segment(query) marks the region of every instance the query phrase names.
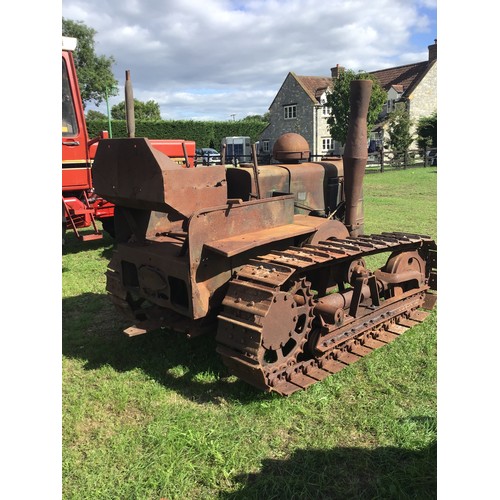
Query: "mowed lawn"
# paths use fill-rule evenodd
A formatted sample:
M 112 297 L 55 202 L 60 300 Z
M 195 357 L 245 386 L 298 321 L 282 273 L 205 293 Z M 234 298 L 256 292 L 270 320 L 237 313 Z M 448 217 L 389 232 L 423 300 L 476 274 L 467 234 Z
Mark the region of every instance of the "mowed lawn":
M 82 243 L 69 234 L 63 253 L 62 328 L 63 448 L 62 486 L 64 499 L 208 499 L 212 498 L 299 499 L 342 498 L 419 499 L 436 498 L 436 310 L 424 321 L 387 346 L 312 387 L 287 398 L 260 392 L 231 376 L 217 356 L 213 336 L 189 340 L 178 334 L 160 331 L 130 339 L 120 333 L 129 325 L 112 306 L 105 293 L 105 271 L 113 249 L 112 239 Z M 364 185 L 365 233 L 397 230 L 436 236 L 436 167 L 367 174 Z

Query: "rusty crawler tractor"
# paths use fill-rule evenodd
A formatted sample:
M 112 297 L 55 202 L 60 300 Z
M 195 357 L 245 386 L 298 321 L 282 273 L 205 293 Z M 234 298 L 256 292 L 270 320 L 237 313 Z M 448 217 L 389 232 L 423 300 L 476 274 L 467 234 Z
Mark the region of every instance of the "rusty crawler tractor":
M 107 272 L 107 290 L 116 305 L 134 324 L 124 332 L 132 336 L 163 326 L 192 336 L 217 327 L 217 351 L 232 374 L 260 389 L 287 395 L 321 380 L 389 342 L 410 327 L 422 321 L 436 302 L 436 244 L 430 237 L 397 232 L 363 236 L 362 181 L 367 160 L 366 119 L 372 82 L 361 80 L 352 83 L 350 129 L 343 160 L 299 163 L 309 152 L 280 149 L 287 137 L 274 150 L 284 164 L 238 167 L 182 168 L 152 147 L 146 138 L 104 140 L 100 143 L 95 160 L 95 183 L 98 193 L 114 203 L 117 246 Z M 384 267 L 373 272 L 366 267 L 364 258 L 385 252 L 390 254 Z M 344 206 L 344 222 L 334 219 Z

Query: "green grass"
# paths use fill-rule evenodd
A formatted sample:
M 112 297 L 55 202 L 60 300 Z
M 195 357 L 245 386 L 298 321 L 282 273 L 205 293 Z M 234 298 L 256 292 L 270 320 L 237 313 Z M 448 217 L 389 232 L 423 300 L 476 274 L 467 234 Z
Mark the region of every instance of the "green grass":
M 427 234 L 436 238 L 436 180 L 437 176 L 435 168 L 428 167 L 386 172 L 382 174 L 370 174 L 365 177 L 364 190 L 365 224 L 366 232 L 397 231 L 411 231 L 421 234 Z
M 63 251 L 63 458 L 62 486 L 64 499 L 199 499 L 222 498 L 289 499 L 348 498 L 436 498 L 436 313 L 389 345 L 310 388 L 286 398 L 260 392 L 229 375 L 216 354 L 213 336 L 188 341 L 181 335 L 161 331 L 129 339 L 120 332 L 129 325 L 111 305 L 105 294 L 105 272 L 112 250 L 112 241 L 106 237 L 103 241 L 79 243 L 71 234 Z M 401 230 L 425 233 L 436 237 L 436 171 L 432 167 L 367 175 L 364 188 L 366 233 Z

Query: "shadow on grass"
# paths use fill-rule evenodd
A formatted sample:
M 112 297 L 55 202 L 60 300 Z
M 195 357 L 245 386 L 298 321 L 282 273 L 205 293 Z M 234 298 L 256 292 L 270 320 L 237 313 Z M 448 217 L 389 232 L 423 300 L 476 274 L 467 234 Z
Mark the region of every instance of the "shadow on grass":
M 231 377 L 216 352 L 215 331 L 213 335 L 207 335 L 189 340 L 185 335 L 165 330 L 160 330 L 136 337 L 128 338 L 122 333 L 124 328 L 129 326 L 115 309 L 106 295 L 87 293 L 76 297 L 63 299 L 62 310 L 62 345 L 63 355 L 69 358 L 77 358 L 85 361 L 85 369 L 92 370 L 108 365 L 121 372 L 126 372 L 138 368 L 163 385 L 180 393 L 189 399 L 201 403 L 209 402 L 220 404 L 225 400 L 232 400 L 242 403 L 275 397 L 268 393 L 264 393 L 233 377 Z
M 258 474 L 244 475 L 235 478 L 242 487 L 236 492 L 224 494 L 218 498 L 229 499 L 309 499 L 432 499 L 437 497 L 437 447 L 435 442 L 421 450 L 411 450 L 392 447 L 385 447 L 372 449 L 352 448 L 338 448 L 330 450 L 296 450 L 288 460 L 265 459 L 262 463 L 262 469 Z
M 80 241 L 76 236 L 72 230 L 67 230 L 65 236 L 65 242 L 62 246 L 62 255 L 76 254 L 85 251 L 97 250 L 102 249 L 102 256 L 105 258 L 110 259 L 113 251 L 114 239 L 107 233 L 103 231 L 103 238 L 94 240 L 84 241 Z M 83 235 L 91 233 L 93 231 L 87 230 L 82 230 L 81 233 Z

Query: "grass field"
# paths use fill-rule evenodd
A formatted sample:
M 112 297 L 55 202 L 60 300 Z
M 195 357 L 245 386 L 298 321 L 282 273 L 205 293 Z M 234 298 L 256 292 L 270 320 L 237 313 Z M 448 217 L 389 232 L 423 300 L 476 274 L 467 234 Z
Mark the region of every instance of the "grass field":
M 336 498 L 423 499 L 436 497 L 436 312 L 391 344 L 308 389 L 286 398 L 260 392 L 230 376 L 216 354 L 213 336 L 188 341 L 181 335 L 161 331 L 129 339 L 120 333 L 129 324 L 114 310 L 105 294 L 105 271 L 113 249 L 112 239 L 81 243 L 69 234 L 62 256 L 63 311 L 62 414 L 63 434 L 62 481 L 63 499 L 247 499 L 307 499 Z M 431 167 L 366 175 L 364 193 L 366 233 L 400 230 L 436 236 L 436 169 Z

